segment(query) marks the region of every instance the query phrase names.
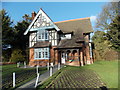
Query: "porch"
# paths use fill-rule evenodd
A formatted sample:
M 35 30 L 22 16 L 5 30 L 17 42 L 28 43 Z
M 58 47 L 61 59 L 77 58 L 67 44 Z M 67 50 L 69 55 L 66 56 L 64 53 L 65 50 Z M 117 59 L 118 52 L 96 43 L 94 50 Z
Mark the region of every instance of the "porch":
M 57 64 L 58 63 L 67 65 L 76 66 L 82 66 L 86 64 L 87 63 L 85 55 L 82 47 L 78 48 L 54 48 L 54 58 L 55 56 L 54 60 L 55 58 L 54 63 Z

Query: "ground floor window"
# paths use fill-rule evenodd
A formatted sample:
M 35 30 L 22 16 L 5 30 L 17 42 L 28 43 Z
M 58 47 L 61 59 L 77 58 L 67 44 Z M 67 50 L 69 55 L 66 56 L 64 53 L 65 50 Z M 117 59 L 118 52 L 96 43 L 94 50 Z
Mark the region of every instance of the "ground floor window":
M 35 48 L 34 51 L 34 59 L 49 59 L 49 48 Z

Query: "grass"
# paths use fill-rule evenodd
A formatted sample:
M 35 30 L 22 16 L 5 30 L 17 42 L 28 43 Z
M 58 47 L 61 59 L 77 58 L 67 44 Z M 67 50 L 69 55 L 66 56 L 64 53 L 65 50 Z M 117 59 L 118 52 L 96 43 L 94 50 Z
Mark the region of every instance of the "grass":
M 118 61 L 97 61 L 92 65 L 83 66 L 82 68 L 94 70 L 101 78 L 103 82 L 104 81 L 106 83 L 108 88 L 118 88 Z
M 50 77 L 40 85 L 36 88 L 39 89 L 39 88 L 44 90 L 44 88 L 48 88 L 47 87 L 51 82 L 52 84 L 52 80 L 53 82 L 55 78 L 58 78 L 56 77 L 60 75 L 59 74 L 64 70 L 62 69 L 58 70 L 54 75 L 53 73 L 52 77 Z
M 1 69 L 2 67 L 2 85 L 3 87 L 1 88 L 12 88 L 12 73 L 15 72 L 16 74 L 16 87 L 14 88 L 18 87 L 23 84 L 31 80 L 36 77 L 36 68 L 35 67 L 31 68 L 18 68 L 17 69 L 16 64 L 11 64 L 13 65 L 6 65 L 0 66 Z M 39 68 L 39 70 L 40 74 L 44 73 L 47 69 L 45 67 L 43 68 Z
M 78 70 L 76 69 L 83 70 L 91 70 L 95 72 L 96 72 L 96 74 L 100 77 L 102 81 L 106 84 L 107 88 L 118 88 L 118 61 L 95 61 L 97 62 L 93 62 L 95 63 L 91 65 L 86 65 L 82 67 L 67 66 L 66 68 L 63 68 L 55 73 L 52 77 L 49 78 L 39 86 L 38 85 L 37 89 L 40 88 L 44 88 L 49 87 L 51 83 L 53 83 L 56 79 L 60 77 L 60 76 L 64 71 L 65 70 Z M 58 81 L 58 83 L 62 83 L 60 82 Z

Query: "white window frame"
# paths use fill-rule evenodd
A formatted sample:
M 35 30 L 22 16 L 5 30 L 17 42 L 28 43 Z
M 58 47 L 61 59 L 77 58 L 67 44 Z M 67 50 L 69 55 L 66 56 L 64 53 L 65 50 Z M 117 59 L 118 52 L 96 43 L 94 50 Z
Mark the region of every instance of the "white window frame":
M 43 47 L 45 48 L 35 48 L 34 51 L 34 58 L 35 60 L 42 59 L 49 59 L 50 57 L 50 52 L 48 47 Z M 47 51 L 47 55 L 46 53 Z
M 45 41 L 45 40 L 49 40 L 49 36 L 48 35 L 49 35 L 47 30 L 38 30 L 38 32 L 37 32 L 37 41 Z M 47 36 L 46 36 L 47 35 Z M 47 38 L 46 38 L 47 37 Z

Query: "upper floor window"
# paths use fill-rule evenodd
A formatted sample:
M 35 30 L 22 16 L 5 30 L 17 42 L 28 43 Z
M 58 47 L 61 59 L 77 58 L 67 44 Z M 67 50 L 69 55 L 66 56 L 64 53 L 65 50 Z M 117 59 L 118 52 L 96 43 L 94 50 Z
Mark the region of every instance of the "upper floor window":
M 48 37 L 48 31 L 46 30 L 39 30 L 37 33 L 37 39 L 38 41 L 43 40 L 48 40 L 49 35 Z
M 71 39 L 72 35 L 73 34 L 66 34 L 61 37 L 62 41 L 64 39 Z

